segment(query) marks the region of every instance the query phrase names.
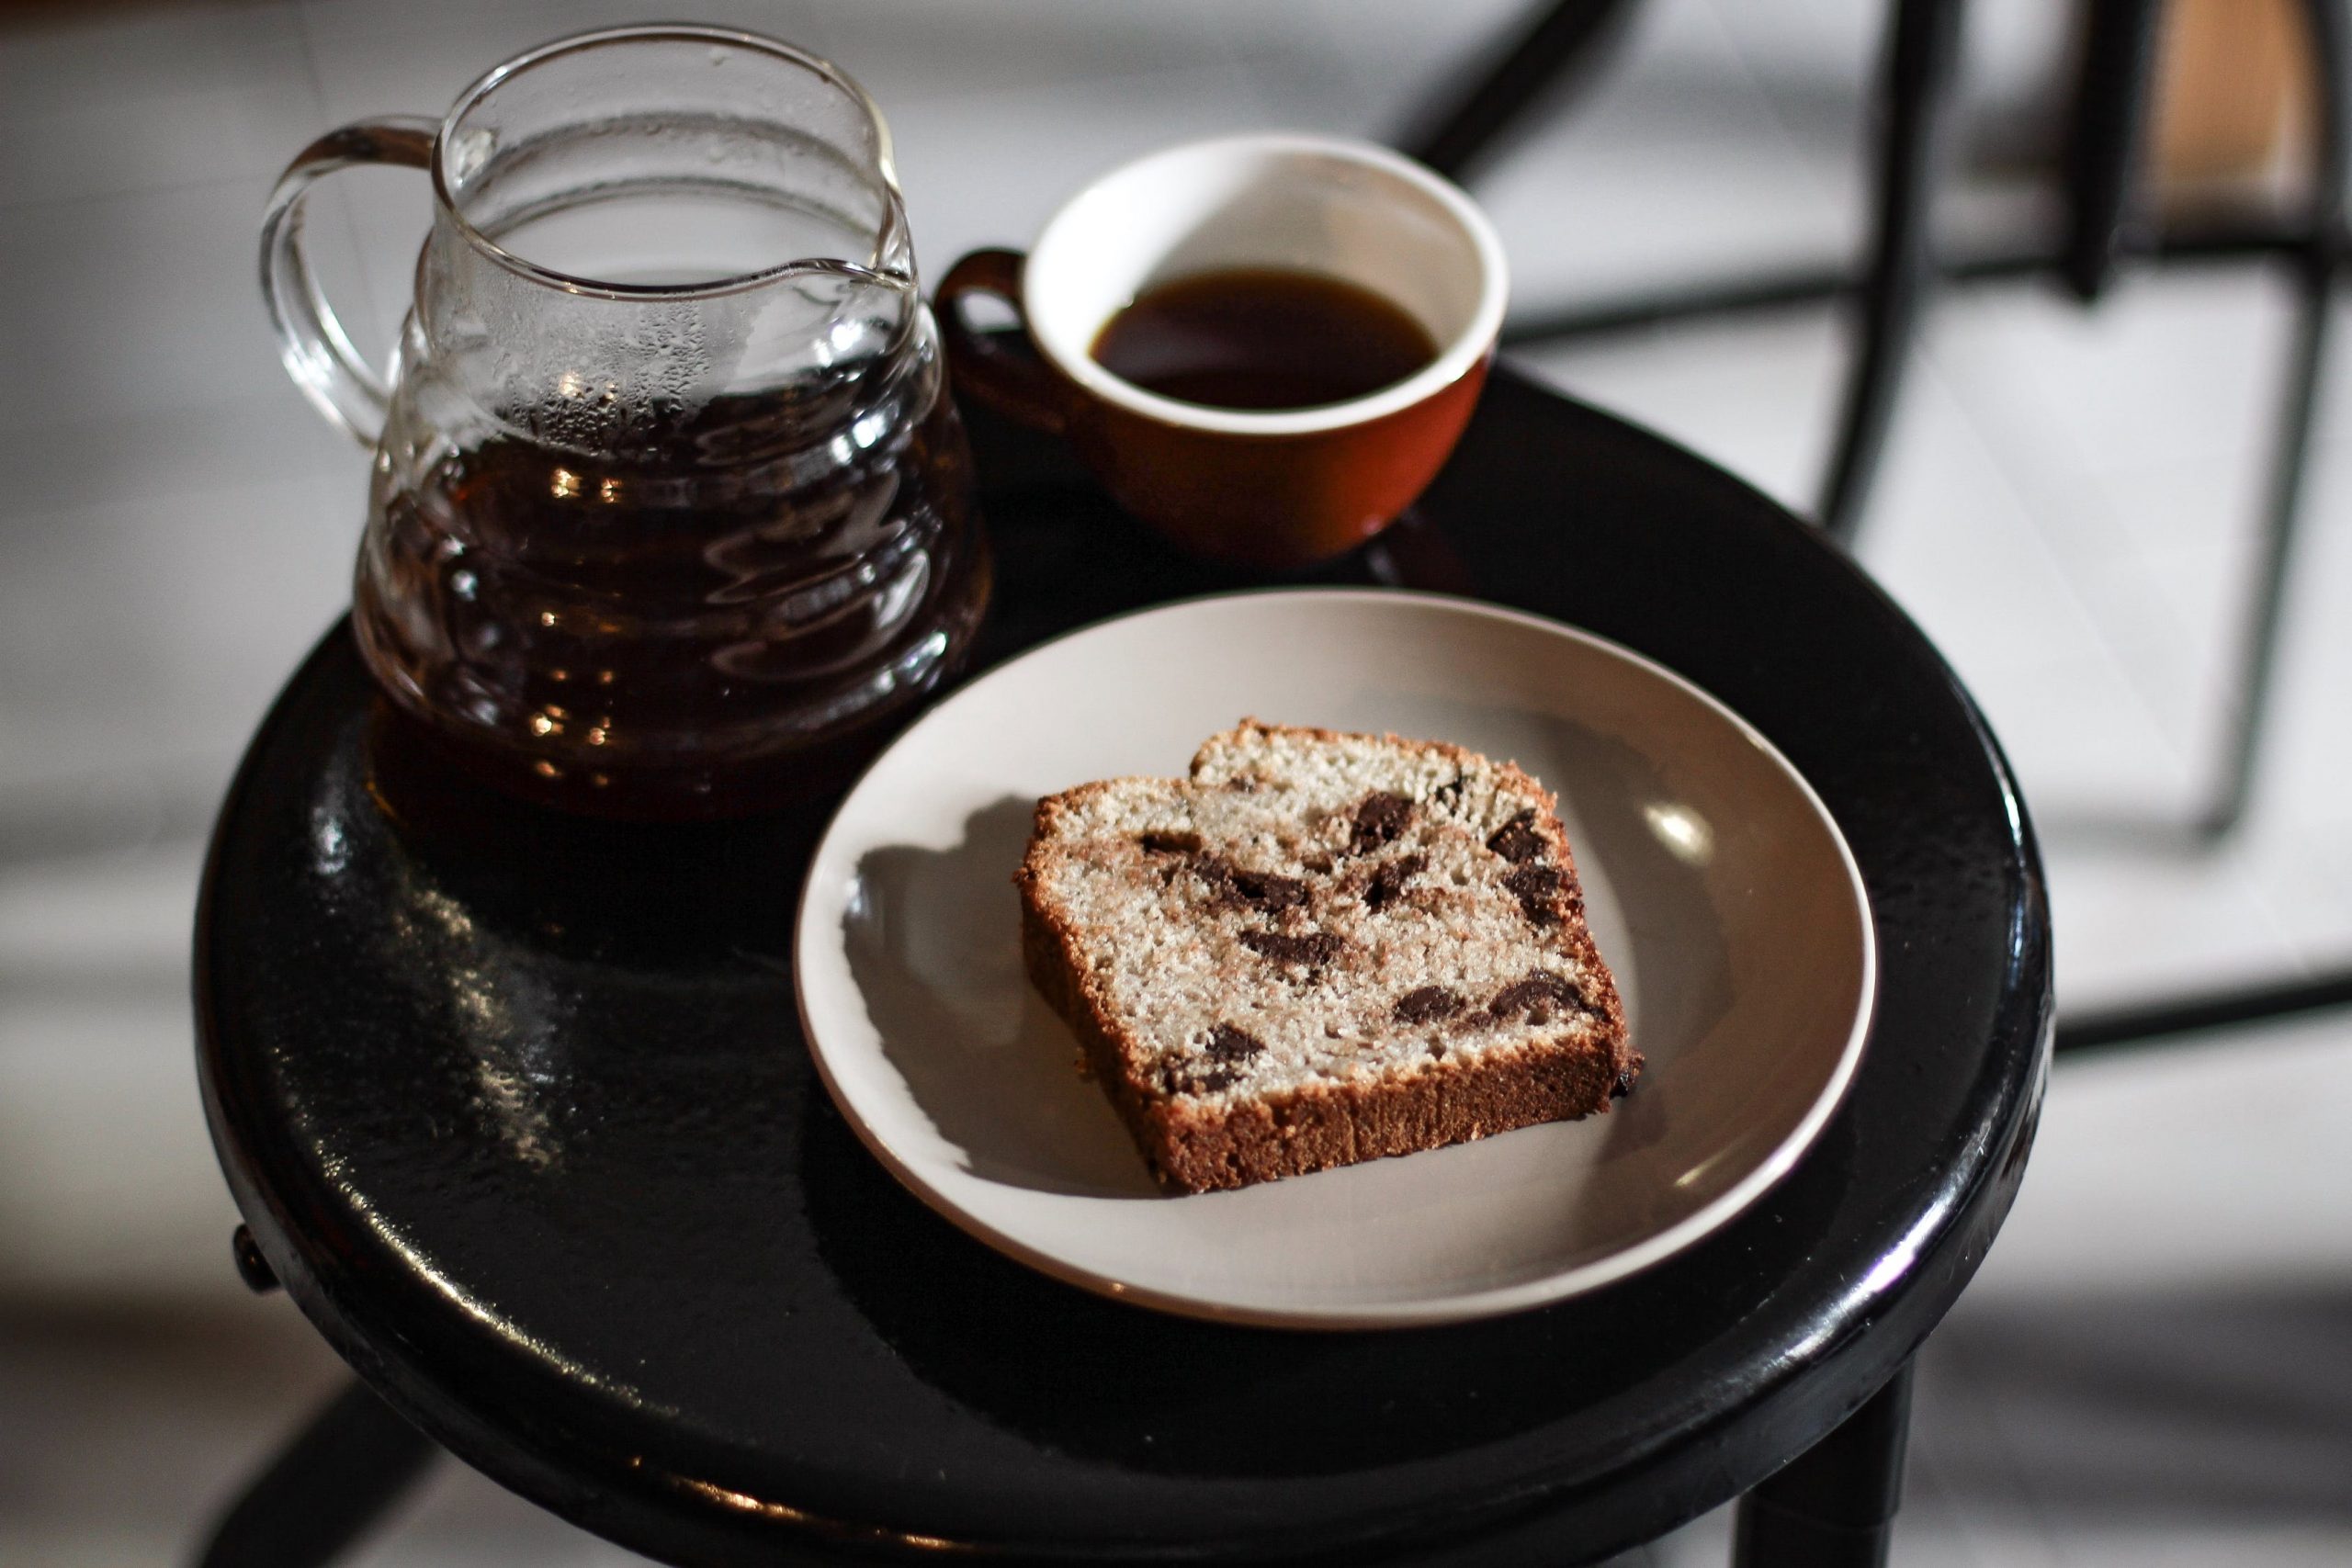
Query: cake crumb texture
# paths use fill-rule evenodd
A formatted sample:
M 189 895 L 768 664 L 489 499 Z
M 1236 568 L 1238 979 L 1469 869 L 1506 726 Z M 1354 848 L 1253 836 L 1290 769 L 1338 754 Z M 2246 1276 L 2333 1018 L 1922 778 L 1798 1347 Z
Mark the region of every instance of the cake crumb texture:
M 1024 958 L 1033 983 L 1078 1035 L 1083 1055 L 1163 1186 L 1185 1192 L 1236 1187 L 1606 1111 L 1640 1074 L 1615 986 L 1589 933 L 1573 859 L 1552 797 L 1517 766 L 1441 743 L 1245 722 L 1203 744 L 1186 779 L 1129 778 L 1088 784 L 1042 800 L 1021 872 Z

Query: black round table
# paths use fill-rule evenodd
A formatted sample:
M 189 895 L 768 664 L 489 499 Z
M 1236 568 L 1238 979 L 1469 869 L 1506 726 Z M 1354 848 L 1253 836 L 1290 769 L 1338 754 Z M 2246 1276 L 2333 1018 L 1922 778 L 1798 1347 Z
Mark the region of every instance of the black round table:
M 1408 525 L 1314 579 L 1453 587 L 1587 627 L 1661 660 L 1743 713 L 1804 772 L 1838 818 L 1868 882 L 1883 965 L 1872 1035 L 1845 1105 L 1795 1171 L 1740 1218 L 1668 1262 L 1599 1292 L 1496 1321 L 1408 1331 L 1322 1335 L 1212 1325 L 1099 1299 L 1006 1260 L 933 1215 L 865 1154 L 818 1084 L 797 1028 L 787 953 L 798 877 L 831 804 L 733 826 L 653 829 L 588 825 L 461 794 L 451 837 L 395 831 L 368 769 L 368 688 L 344 629 L 328 634 L 263 724 L 223 808 L 201 895 L 195 969 L 204 1099 L 256 1281 L 274 1276 L 382 1401 L 438 1444 L 562 1517 L 658 1559 L 693 1564 L 924 1559 L 969 1551 L 1010 1560 L 1587 1562 L 1657 1535 L 1773 1477 L 1742 1523 L 1755 1562 L 1780 1538 L 1868 1541 L 1893 1506 L 1907 1361 L 1981 1261 L 2019 1182 L 2044 1079 L 2051 1011 L 2050 925 L 2036 849 L 2012 777 L 1967 694 L 1912 623 L 1838 551 L 1770 500 L 1681 449 L 1506 373 L 1498 375 L 1460 451 Z M 1012 432 L 975 430 L 1000 577 L 981 666 L 1077 624 L 1239 581 L 1173 555 Z

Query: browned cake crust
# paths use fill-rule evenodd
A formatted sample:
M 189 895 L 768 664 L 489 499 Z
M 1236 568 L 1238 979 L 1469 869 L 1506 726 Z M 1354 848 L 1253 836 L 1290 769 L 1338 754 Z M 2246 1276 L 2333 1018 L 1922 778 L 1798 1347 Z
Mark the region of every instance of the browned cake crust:
M 1091 784 L 1040 802 L 1031 859 L 1015 879 L 1022 896 L 1023 956 L 1028 976 L 1077 1037 L 1086 1067 L 1102 1087 L 1162 1186 L 1184 1193 L 1235 1187 L 1472 1140 L 1528 1126 L 1602 1112 L 1633 1086 L 1643 1064 L 1628 1040 L 1622 1002 L 1583 921 L 1583 900 L 1564 830 L 1541 788 L 1505 763 L 1500 770 L 1544 806 L 1526 826 L 1543 840 L 1542 858 L 1558 872 L 1557 886 L 1536 892 L 1529 912 L 1555 929 L 1555 945 L 1582 976 L 1577 1029 L 1474 1057 L 1456 1055 L 1370 1081 L 1322 1081 L 1251 1095 L 1179 1096 L 1150 1073 L 1145 1043 L 1129 1036 L 1098 980 L 1080 932 L 1053 908 L 1035 868 L 1035 848 L 1073 799 L 1110 785 Z M 1428 746 L 1430 750 L 1468 758 L 1455 748 Z
M 1183 1193 L 1231 1188 L 1464 1142 L 1544 1122 L 1604 1112 L 1638 1074 L 1641 1057 L 1626 1046 L 1623 1013 L 1612 987 L 1608 996 L 1608 1032 L 1615 1048 L 1596 1050 L 1578 1037 L 1565 1037 L 1518 1054 L 1509 1062 L 1432 1069 L 1408 1079 L 1313 1088 L 1235 1104 L 1225 1111 L 1159 1096 L 1128 1071 L 1133 1057 L 1119 1046 L 1117 1027 L 1088 990 L 1083 962 L 1048 917 L 1024 897 L 1023 944 L 1027 972 L 1044 998 L 1073 1028 L 1089 1070 L 1104 1089 L 1163 1187 Z

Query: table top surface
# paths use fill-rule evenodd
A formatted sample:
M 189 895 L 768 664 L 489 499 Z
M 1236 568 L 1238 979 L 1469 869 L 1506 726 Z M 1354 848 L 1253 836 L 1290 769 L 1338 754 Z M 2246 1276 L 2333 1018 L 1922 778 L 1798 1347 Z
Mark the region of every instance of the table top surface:
M 788 957 L 793 895 L 831 803 L 740 824 L 660 829 L 582 823 L 471 798 L 462 850 L 394 832 L 370 794 L 368 680 L 342 627 L 321 643 L 262 727 L 222 811 L 198 908 L 199 1073 L 224 1172 L 266 1258 L 310 1318 L 386 1398 L 462 1458 L 568 1518 L 675 1562 L 775 1562 L 780 1548 L 865 1559 L 970 1548 L 1011 1556 L 1159 1561 L 1244 1556 L 1597 1558 L 1726 1501 L 1827 1431 L 1905 1359 L 1973 1273 L 2020 1179 L 2045 1072 L 2051 1009 L 2049 915 L 2030 827 L 2000 752 L 1950 670 L 1902 612 L 1817 534 L 1739 481 L 1654 435 L 1501 373 L 1414 525 L 1306 581 L 1394 583 L 1468 592 L 1578 625 L 1660 660 L 1742 713 L 1804 773 L 1838 821 L 1869 886 L 1883 965 L 1872 1038 L 1843 1108 L 1792 1174 L 1734 1223 L 1657 1268 L 1592 1294 L 1510 1317 L 1432 1329 L 1317 1335 L 1193 1322 L 1094 1297 L 1004 1259 L 927 1211 L 866 1155 L 818 1084 L 797 1026 Z M 1246 581 L 1179 557 L 989 425 L 975 430 L 999 581 L 978 668 L 1102 616 Z

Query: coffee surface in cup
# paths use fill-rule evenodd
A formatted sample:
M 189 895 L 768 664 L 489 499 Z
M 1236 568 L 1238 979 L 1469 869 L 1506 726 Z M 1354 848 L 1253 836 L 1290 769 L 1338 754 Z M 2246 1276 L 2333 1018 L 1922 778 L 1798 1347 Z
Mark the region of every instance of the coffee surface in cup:
M 1252 411 L 1300 409 L 1350 401 L 1403 381 L 1432 363 L 1441 352 L 1427 331 L 1406 310 L 1372 290 L 1335 277 L 1284 269 L 1237 267 L 1178 278 L 1148 288 L 1101 329 L 1091 355 L 1114 375 L 1149 392 L 1194 404 Z

